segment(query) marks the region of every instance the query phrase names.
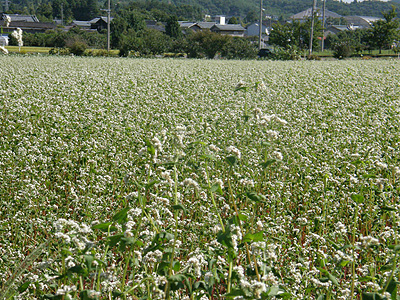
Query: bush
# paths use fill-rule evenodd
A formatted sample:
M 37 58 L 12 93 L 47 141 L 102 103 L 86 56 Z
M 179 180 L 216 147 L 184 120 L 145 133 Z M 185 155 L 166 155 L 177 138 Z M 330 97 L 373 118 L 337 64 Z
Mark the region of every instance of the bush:
M 69 49 L 67 48 L 53 48 L 49 50 L 49 54 L 52 55 L 69 55 L 70 53 Z
M 350 41 L 342 40 L 344 41 L 339 41 L 333 45 L 333 51 L 334 49 L 333 56 L 338 59 L 342 59 L 348 57 L 354 52 L 354 48 L 352 46 Z
M 307 60 L 321 60 L 321 56 L 320 58 L 319 56 L 315 54 L 312 54 L 307 56 Z
M 87 47 L 86 43 L 79 41 L 75 41 L 68 47 L 71 53 L 75 55 L 80 56 L 84 54 L 87 48 Z
M 292 47 L 288 49 L 280 48 L 274 53 L 274 59 L 279 60 L 297 60 L 301 59 L 301 57 L 300 53 L 296 47 Z

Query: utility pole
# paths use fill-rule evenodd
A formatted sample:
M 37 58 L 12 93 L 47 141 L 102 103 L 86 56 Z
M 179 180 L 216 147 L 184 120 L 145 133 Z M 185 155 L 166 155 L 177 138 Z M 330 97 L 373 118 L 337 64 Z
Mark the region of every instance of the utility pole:
M 263 23 L 262 25 L 263 17 L 263 0 L 260 0 L 260 12 L 259 29 L 259 51 L 262 47 L 262 29 Z
M 63 20 L 64 19 L 63 12 L 63 3 L 61 3 L 61 25 L 62 27 L 64 23 Z
M 111 19 L 111 15 L 110 0 L 108 0 L 107 17 L 107 51 L 110 52 L 110 27 Z
M 323 0 L 323 12 L 322 29 L 322 35 L 321 50 L 324 51 L 324 45 L 325 31 L 326 15 L 326 0 Z
M 313 48 L 313 44 L 314 26 L 314 15 L 316 11 L 316 0 L 313 0 L 312 12 L 311 21 L 311 31 L 310 35 L 309 52 L 309 56 L 311 56 Z
M 5 6 L 4 8 L 6 13 L 7 12 L 9 11 L 9 0 L 4 0 Z
M 107 7 L 107 9 L 101 9 L 102 11 L 106 11 L 107 13 L 107 48 L 108 54 L 110 51 L 110 32 L 111 14 L 111 7 L 110 0 L 108 0 Z

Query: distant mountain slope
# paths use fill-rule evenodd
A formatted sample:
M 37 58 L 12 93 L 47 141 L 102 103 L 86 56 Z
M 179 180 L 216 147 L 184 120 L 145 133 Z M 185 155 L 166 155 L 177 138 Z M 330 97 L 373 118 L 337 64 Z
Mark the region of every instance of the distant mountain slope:
M 190 5 L 201 8 L 204 13 L 213 15 L 218 14 L 225 14 L 244 18 L 250 15 L 253 19 L 258 17 L 259 5 L 259 0 L 146 0 L 111 0 L 113 7 L 118 4 L 119 6 L 133 2 L 143 3 L 144 6 L 153 5 L 159 7 L 161 3 L 180 5 Z M 381 12 L 386 11 L 391 9 L 391 5 L 395 5 L 400 12 L 400 0 L 395 0 L 388 2 L 383 2 L 375 0 L 368 0 L 361 2 L 346 3 L 334 0 L 326 0 L 326 5 L 327 9 L 342 15 L 361 15 L 381 17 Z M 312 6 L 313 0 L 265 0 L 263 5 L 266 14 L 286 18 Z M 10 9 L 23 13 L 28 13 L 32 14 L 37 13 L 40 8 L 49 3 L 54 7 L 59 6 L 63 1 L 67 7 L 70 3 L 87 3 L 95 1 L 93 0 L 9 0 L 10 4 Z M 107 0 L 98 0 L 98 7 L 103 8 Z M 322 0 L 317 0 L 318 6 L 322 6 Z
M 177 5 L 183 4 L 187 4 L 201 7 L 205 13 L 212 14 L 222 14 L 240 16 L 244 17 L 251 11 L 258 12 L 260 0 L 149 0 L 153 2 L 160 2 L 173 3 Z M 377 0 L 366 0 L 362 2 L 352 3 L 346 3 L 335 0 L 326 0 L 326 5 L 327 9 L 334 11 L 342 15 L 364 15 L 382 17 L 381 11 L 386 11 L 391 9 L 391 5 L 395 5 L 400 10 L 400 0 L 386 2 L 382 2 Z M 295 14 L 312 6 L 313 0 L 263 0 L 263 4 L 266 14 L 271 14 L 279 17 L 280 16 L 286 17 Z M 322 6 L 322 0 L 317 0 L 317 6 Z M 143 0 L 135 0 L 137 3 Z M 124 2 L 128 2 L 128 0 L 121 0 Z

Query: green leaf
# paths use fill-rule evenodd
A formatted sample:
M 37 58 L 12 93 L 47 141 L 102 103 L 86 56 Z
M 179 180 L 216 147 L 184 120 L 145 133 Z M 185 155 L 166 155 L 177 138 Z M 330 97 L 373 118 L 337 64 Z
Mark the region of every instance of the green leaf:
M 225 232 L 221 231 L 218 233 L 217 240 L 219 243 L 229 248 L 232 248 L 233 250 L 234 246 L 232 240 L 232 233 L 229 228 L 231 227 L 227 226 L 226 225 L 227 229 Z
M 120 224 L 126 223 L 127 219 L 127 214 L 130 209 L 129 207 L 126 207 L 119 212 L 115 214 L 112 218 L 112 220 Z
M 234 166 L 238 161 L 237 157 L 235 156 L 228 156 L 230 157 L 226 157 L 226 161 L 230 166 Z
M 335 277 L 330 273 L 326 270 L 322 268 L 317 267 L 319 268 L 316 268 L 323 274 L 327 276 L 330 281 L 335 285 L 338 286 L 339 284 L 337 278 Z
M 374 174 L 364 174 L 361 176 L 365 179 L 375 179 L 376 177 L 376 175 Z
M 264 195 L 256 193 L 257 192 L 247 192 L 246 195 L 249 199 L 253 201 L 258 203 L 263 202 L 267 199 L 266 198 Z
M 97 296 L 93 296 L 92 293 L 96 291 L 90 290 L 84 290 L 79 293 L 80 297 L 81 300 L 88 300 L 99 299 L 99 297 Z
M 186 287 L 186 288 L 191 289 L 191 286 L 186 276 L 182 274 L 175 274 L 177 275 L 172 275 L 168 277 L 168 280 L 170 284 L 170 289 L 173 291 Z
M 398 244 L 394 245 L 387 246 L 389 247 L 387 248 L 394 250 L 392 251 L 399 252 L 400 250 L 400 245 Z
M 22 284 L 22 285 L 18 287 L 18 292 L 21 293 L 22 293 L 27 290 L 29 286 L 31 283 L 30 281 L 26 281 L 26 282 Z
M 157 180 L 153 180 L 155 181 L 152 181 L 149 183 L 145 185 L 145 189 L 148 190 L 154 185 L 160 182 Z
M 365 300 L 387 300 L 386 297 L 384 297 L 377 293 L 363 293 L 362 295 L 362 299 Z
M 350 264 L 350 261 L 346 260 L 341 260 L 339 264 L 341 267 L 344 267 L 348 265 L 349 262 Z
M 241 91 L 246 92 L 248 89 L 248 87 L 244 86 L 239 86 L 241 87 L 236 87 L 234 91 L 237 92 L 237 91 Z
M 125 237 L 124 236 L 123 234 L 120 234 L 116 235 L 107 237 L 107 243 L 110 247 L 114 247 L 116 245 L 120 242 L 121 238 Z
M 270 166 L 276 162 L 278 160 L 274 159 L 270 159 L 265 162 L 260 164 L 263 168 L 266 168 Z
M 155 149 L 153 145 L 152 145 L 150 141 L 146 140 L 145 141 L 147 148 L 147 152 L 152 155 L 155 155 Z
M 72 267 L 67 270 L 67 275 L 68 273 L 71 274 L 77 274 L 85 276 L 89 274 L 88 273 L 87 269 L 84 268 L 80 265 L 76 265 Z
M 181 204 L 176 204 L 178 205 L 173 205 L 172 208 L 172 210 L 182 210 L 187 216 L 187 211 L 185 207 Z
M 215 183 L 210 189 L 211 192 L 216 192 L 220 194 L 221 195 L 223 195 L 223 192 L 220 185 L 217 183 Z
M 249 292 L 242 289 L 232 289 L 231 292 L 224 295 L 225 298 L 234 297 L 242 297 L 246 299 L 250 299 L 253 298 L 251 294 Z
M 242 214 L 239 213 L 238 216 L 240 221 L 247 221 L 248 217 L 246 215 Z M 237 219 L 235 218 L 234 218 L 235 220 Z
M 380 210 L 387 211 L 396 211 L 397 209 L 392 207 L 384 206 L 380 208 L 382 209 Z
M 203 160 L 207 160 L 216 161 L 217 159 L 215 156 L 206 154 L 204 155 L 202 155 L 199 157 Z
M 364 196 L 359 194 L 353 194 L 352 196 L 351 194 L 351 199 L 357 203 L 360 204 L 364 202 Z
M 133 237 L 122 237 L 121 239 L 121 243 L 122 241 L 124 245 L 133 245 L 142 246 L 143 244 L 143 242 Z
M 114 226 L 112 226 L 112 222 L 109 222 L 105 223 L 99 224 L 92 226 L 92 229 L 98 229 L 104 232 L 109 232 L 107 231 L 113 232 L 111 231 L 115 231 L 118 229 Z
M 255 242 L 264 241 L 263 232 L 259 232 L 254 234 L 248 233 L 244 236 L 242 242 L 244 243 Z
M 44 296 L 46 299 L 59 300 L 64 299 L 62 298 L 66 295 L 59 295 L 45 294 Z
M 392 299 L 396 300 L 397 290 L 397 285 L 400 283 L 392 279 L 391 280 L 389 283 L 386 291 L 391 294 L 392 297 L 391 298 Z M 386 282 L 385 287 L 387 284 Z M 395 298 L 393 298 L 394 295 Z
M 95 258 L 93 255 L 83 255 L 83 257 L 85 261 L 87 268 L 89 271 L 92 270 L 92 264 Z
M 173 269 L 176 273 L 177 272 L 179 271 L 181 267 L 181 263 L 178 261 L 174 261 L 173 266 L 172 270 Z

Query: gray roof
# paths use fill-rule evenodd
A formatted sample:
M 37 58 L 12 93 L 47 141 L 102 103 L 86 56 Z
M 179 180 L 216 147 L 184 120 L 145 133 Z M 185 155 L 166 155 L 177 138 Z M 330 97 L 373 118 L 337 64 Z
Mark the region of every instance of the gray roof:
M 106 23 L 108 23 L 108 17 L 100 16 L 102 17 L 98 17 L 93 19 L 88 22 L 92 24 L 99 22 L 97 21 L 102 20 Z M 111 17 L 111 19 L 110 17 L 111 21 L 115 18 Z
M 375 22 L 382 19 L 382 18 L 366 16 L 345 16 L 344 18 L 346 19 L 348 23 L 351 23 L 355 25 L 366 26 L 370 26 Z
M 216 24 L 212 27 L 219 29 L 221 31 L 245 31 L 245 28 L 243 27 L 239 24 L 228 24 L 224 25 L 218 24 Z
M 215 25 L 217 23 L 213 22 L 198 22 L 195 24 L 193 25 L 197 25 L 202 29 L 209 29 Z
M 310 8 L 306 10 L 291 16 L 290 19 L 298 20 L 310 18 L 312 15 L 312 8 Z M 342 16 L 334 12 L 328 11 L 330 10 L 325 10 L 325 17 L 328 18 L 339 18 Z M 318 8 L 316 9 L 316 13 L 318 17 L 322 17 L 323 11 L 322 9 Z
M 180 21 L 179 21 L 178 22 L 181 28 L 189 28 L 197 23 L 194 22 Z
M 91 27 L 91 23 L 88 21 L 75 21 L 77 20 L 74 21 L 70 24 L 75 25 L 81 27 Z
M 25 15 L 13 14 L 9 14 L 7 15 L 11 18 L 11 22 L 39 22 L 38 18 L 34 15 Z

